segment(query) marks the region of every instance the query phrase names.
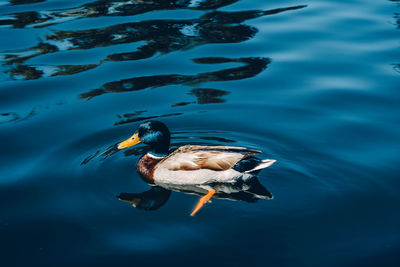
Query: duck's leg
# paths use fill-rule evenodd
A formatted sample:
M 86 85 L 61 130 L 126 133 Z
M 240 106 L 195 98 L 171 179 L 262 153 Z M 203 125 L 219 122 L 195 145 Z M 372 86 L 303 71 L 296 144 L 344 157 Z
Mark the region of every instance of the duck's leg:
M 214 195 L 216 191 L 214 189 L 210 189 L 207 194 L 200 198 L 200 199 L 196 205 L 195 209 L 194 209 L 190 215 L 190 216 L 194 216 L 203 206 L 204 204 L 208 202 L 210 198 Z

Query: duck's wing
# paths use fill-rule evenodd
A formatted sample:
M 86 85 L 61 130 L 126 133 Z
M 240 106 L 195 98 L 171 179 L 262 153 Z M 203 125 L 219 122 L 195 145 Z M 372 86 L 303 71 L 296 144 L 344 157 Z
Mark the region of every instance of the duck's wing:
M 188 145 L 179 148 L 159 163 L 165 168 L 171 171 L 186 170 L 186 171 L 193 170 L 208 169 L 216 171 L 222 171 L 230 169 L 236 165 L 241 160 L 256 154 L 261 153 L 261 151 L 249 149 L 242 147 L 218 146 L 198 146 Z

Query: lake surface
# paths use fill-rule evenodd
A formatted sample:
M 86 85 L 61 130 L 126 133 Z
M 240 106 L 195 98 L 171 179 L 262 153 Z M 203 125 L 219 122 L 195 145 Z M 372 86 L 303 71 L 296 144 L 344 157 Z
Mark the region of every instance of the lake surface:
M 178 266 L 400 266 L 400 52 L 399 48 L 400 2 L 395 0 L 335 1 L 178 0 L 174 1 L 146 0 L 120 1 L 9 0 L 0 2 L 0 202 L 1 266 Z M 119 152 L 112 149 L 114 145 L 130 136 L 141 122 L 149 119 L 158 119 L 170 127 L 174 147 L 185 144 L 211 144 L 241 146 L 262 150 L 260 157 L 277 159 L 277 163 L 259 174 L 258 181 L 275 196 L 272 200 L 251 201 L 215 199 L 194 217 L 188 216 L 200 196 L 173 191 L 162 205 L 152 210 L 138 209 L 116 197 L 122 193 L 142 193 L 152 188 L 137 175 L 135 164 L 145 150 L 144 146 Z

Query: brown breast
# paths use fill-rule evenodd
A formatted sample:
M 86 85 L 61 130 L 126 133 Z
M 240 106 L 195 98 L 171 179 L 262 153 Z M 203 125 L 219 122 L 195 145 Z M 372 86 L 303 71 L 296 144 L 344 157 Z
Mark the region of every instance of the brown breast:
M 137 165 L 137 170 L 145 182 L 152 184 L 154 183 L 154 174 L 155 166 L 164 158 L 157 158 L 153 157 L 148 154 L 144 154 L 146 155 L 142 156 Z

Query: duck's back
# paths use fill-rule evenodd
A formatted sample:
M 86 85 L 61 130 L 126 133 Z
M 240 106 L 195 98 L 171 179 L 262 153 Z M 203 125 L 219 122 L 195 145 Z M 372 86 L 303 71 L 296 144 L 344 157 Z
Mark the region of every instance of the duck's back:
M 156 167 L 154 173 L 155 182 L 175 184 L 205 184 L 215 182 L 233 182 L 239 179 L 245 180 L 253 176 L 252 174 L 239 172 L 233 168 L 238 162 L 261 152 L 261 151 L 249 149 L 241 147 L 215 146 L 196 146 L 188 145 L 179 148 L 167 157 L 162 160 Z

